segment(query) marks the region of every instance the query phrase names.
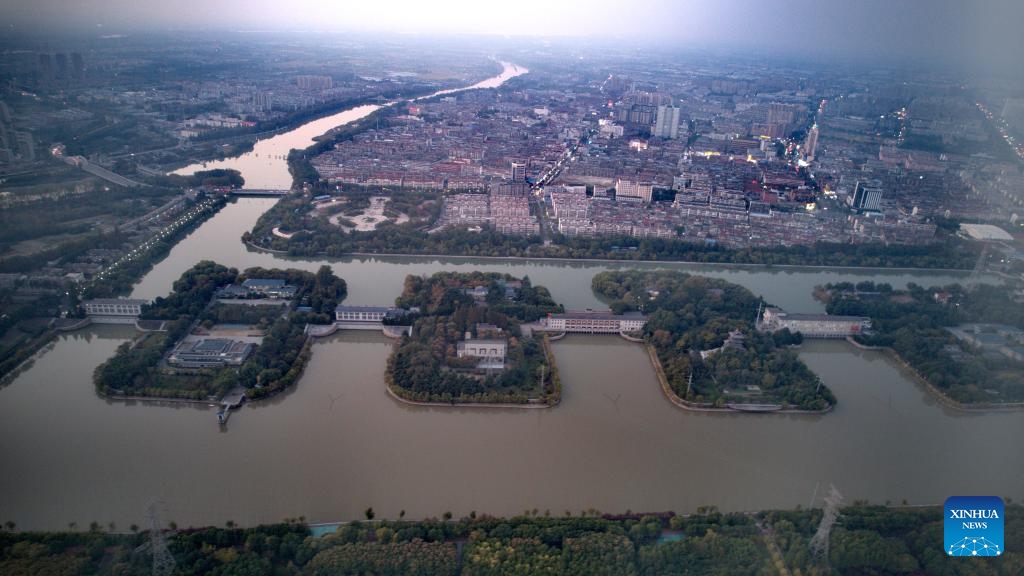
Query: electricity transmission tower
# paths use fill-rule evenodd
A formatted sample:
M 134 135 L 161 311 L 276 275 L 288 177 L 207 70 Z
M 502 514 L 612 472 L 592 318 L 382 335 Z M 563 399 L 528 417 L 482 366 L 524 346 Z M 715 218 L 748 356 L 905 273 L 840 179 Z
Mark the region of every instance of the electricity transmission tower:
M 990 244 L 988 241 L 984 241 L 982 250 L 970 275 L 966 283 L 969 286 L 973 286 L 979 283 L 981 274 L 983 273 L 986 267 Z
M 815 534 L 810 541 L 810 546 L 813 558 L 817 561 L 827 564 L 829 559 L 829 548 L 830 534 L 833 526 L 839 514 L 839 508 L 843 500 L 843 496 L 835 487 L 830 485 L 830 490 L 827 496 L 824 497 L 824 507 L 822 519 Z
M 150 526 L 150 544 L 153 560 L 153 565 L 152 572 L 154 576 L 173 576 L 176 566 L 175 561 L 168 548 L 166 536 L 160 524 L 156 503 L 151 503 L 146 511 Z

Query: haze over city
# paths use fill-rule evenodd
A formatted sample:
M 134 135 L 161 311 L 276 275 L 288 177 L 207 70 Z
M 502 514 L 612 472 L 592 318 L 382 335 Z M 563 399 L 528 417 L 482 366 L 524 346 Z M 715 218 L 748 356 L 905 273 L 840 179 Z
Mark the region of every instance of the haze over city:
M 131 0 L 37 1 L 4 0 L 0 5 L 10 31 L 44 32 L 48 30 L 92 31 L 113 33 L 134 30 L 302 30 L 550 37 L 583 37 L 621 42 L 718 49 L 731 48 L 817 59 L 836 57 L 859 59 L 876 58 L 889 65 L 909 61 L 997 70 L 1013 63 L 1024 50 L 1024 35 L 1019 34 L 1019 25 L 1024 19 L 1024 3 L 1008 0 L 973 2 L 966 0 L 869 0 L 853 2 L 720 0 L 556 1 L 481 2 L 475 0 L 340 2 L 325 0 L 298 0 L 293 2 L 230 0 L 214 2 L 187 0 L 176 2 L 142 3 Z

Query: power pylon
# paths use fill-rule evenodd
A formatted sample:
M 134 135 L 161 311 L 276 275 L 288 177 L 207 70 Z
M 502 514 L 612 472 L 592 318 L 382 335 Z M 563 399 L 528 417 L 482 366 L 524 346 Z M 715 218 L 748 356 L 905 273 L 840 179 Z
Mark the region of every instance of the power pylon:
M 966 283 L 969 286 L 974 286 L 980 282 L 980 277 L 985 270 L 987 263 L 987 258 L 990 247 L 990 242 L 986 241 L 983 244 L 982 250 L 970 275 Z
M 175 561 L 168 548 L 166 534 L 163 530 L 159 519 L 157 507 L 155 503 L 151 503 L 146 511 L 150 526 L 150 546 L 153 560 L 152 569 L 153 576 L 173 576 L 176 566 Z
M 810 546 L 812 555 L 816 561 L 827 564 L 829 560 L 829 548 L 830 534 L 833 526 L 839 515 L 839 508 L 843 500 L 843 496 L 834 486 L 830 485 L 830 490 L 827 496 L 824 497 L 824 507 L 822 519 L 815 534 L 810 541 Z

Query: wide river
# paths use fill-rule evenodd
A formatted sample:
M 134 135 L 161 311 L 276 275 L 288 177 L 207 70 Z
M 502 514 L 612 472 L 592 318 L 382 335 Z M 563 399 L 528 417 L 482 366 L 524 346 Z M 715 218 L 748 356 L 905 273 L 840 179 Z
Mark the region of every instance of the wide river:
M 553 345 L 565 387 L 562 405 L 550 410 L 419 408 L 398 403 L 385 393 L 383 375 L 392 342 L 375 333 L 349 332 L 316 343 L 309 367 L 294 389 L 267 402 L 248 405 L 232 417 L 226 431 L 218 428 L 213 409 L 203 405 L 164 405 L 107 401 L 94 394 L 91 372 L 135 334 L 131 328 L 106 326 L 63 335 L 0 392 L 0 522 L 12 520 L 22 529 L 58 529 L 92 523 L 143 524 L 147 504 L 161 501 L 165 517 L 181 526 L 271 522 L 302 515 L 312 522 L 356 519 L 371 505 L 381 517 L 396 518 L 402 509 L 412 518 L 479 512 L 506 516 L 535 508 L 560 514 L 594 508 L 608 512 L 673 510 L 686 513 L 709 503 L 729 511 L 816 504 L 832 483 L 850 500 L 939 504 L 951 494 L 992 494 L 1020 499 L 1024 496 L 1024 452 L 1011 446 L 1024 432 L 1024 412 L 966 413 L 944 408 L 883 353 L 860 351 L 844 342 L 808 342 L 800 355 L 839 397 L 837 409 L 823 416 L 705 414 L 684 412 L 665 401 L 643 348 L 614 336 L 571 336 Z M 312 271 L 326 262 L 349 283 L 349 304 L 389 304 L 400 292 L 404 276 L 446 270 L 488 270 L 529 276 L 570 308 L 600 305 L 589 286 L 598 271 L 639 265 L 592 262 L 385 257 L 332 260 L 292 259 L 247 249 L 238 239 L 275 200 L 241 198 L 185 239 L 135 287 L 133 297 L 165 296 L 173 280 L 201 258 L 232 266 L 296 267 Z M 963 279 L 959 274 L 926 272 L 666 264 L 642 266 L 684 270 L 734 281 L 793 312 L 821 311 L 810 292 L 815 284 L 842 280 L 941 285 Z

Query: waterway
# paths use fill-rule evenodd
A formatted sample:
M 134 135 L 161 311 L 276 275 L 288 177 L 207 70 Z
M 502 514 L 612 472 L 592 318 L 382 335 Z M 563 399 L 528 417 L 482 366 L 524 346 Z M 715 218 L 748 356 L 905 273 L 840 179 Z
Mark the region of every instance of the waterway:
M 614 336 L 570 336 L 553 345 L 564 383 L 564 401 L 555 409 L 531 411 L 409 407 L 387 396 L 382 378 L 392 342 L 372 332 L 343 333 L 316 343 L 312 360 L 295 388 L 269 401 L 245 406 L 223 431 L 215 423 L 214 408 L 196 405 L 113 402 L 95 395 L 91 372 L 135 334 L 127 327 L 96 326 L 62 336 L 0 392 L 0 522 L 12 520 L 22 529 L 60 529 L 91 522 L 142 525 L 147 504 L 162 501 L 166 519 L 183 526 L 270 522 L 301 515 L 313 522 L 356 519 L 371 505 L 381 517 L 419 518 L 454 513 L 516 514 L 534 508 L 556 514 L 593 508 L 609 512 L 672 510 L 687 512 L 711 503 L 726 511 L 814 505 L 832 483 L 849 498 L 879 502 L 939 503 L 953 494 L 991 494 L 1024 498 L 1024 452 L 1014 449 L 1010 440 L 1024 434 L 1024 413 L 963 413 L 942 406 L 884 353 L 858 350 L 843 342 L 809 342 L 800 355 L 840 399 L 834 412 L 820 416 L 711 414 L 680 411 L 664 399 L 643 348 Z M 931 286 L 964 280 L 963 274 L 919 271 L 553 261 L 543 260 L 387 257 L 295 260 L 246 248 L 238 239 L 275 200 L 241 198 L 188 236 L 134 288 L 133 297 L 151 298 L 167 294 L 174 279 L 202 258 L 237 267 L 295 267 L 313 271 L 326 262 L 349 283 L 349 304 L 388 304 L 400 292 L 404 276 L 447 270 L 489 270 L 529 276 L 571 309 L 601 305 L 590 289 L 590 279 L 599 271 L 627 267 L 673 268 L 735 281 L 791 312 L 821 311 L 810 290 L 824 282 L 870 280 Z M 255 187 L 270 187 L 256 178 L 243 174 Z
M 882 353 L 856 350 L 844 342 L 812 342 L 800 354 L 840 398 L 836 410 L 824 416 L 703 414 L 680 411 L 663 398 L 643 349 L 613 336 L 570 336 L 553 346 L 566 385 L 563 401 L 556 409 L 535 411 L 409 407 L 386 395 L 382 380 L 391 341 L 374 333 L 348 332 L 317 343 L 308 369 L 295 389 L 270 401 L 242 408 L 224 433 L 216 426 L 213 410 L 195 406 L 108 402 L 94 395 L 90 372 L 132 334 L 122 327 L 96 327 L 61 337 L 39 361 L 0 393 L 0 446 L 5 472 L 0 478 L 0 517 L 26 529 L 63 529 L 70 523 L 141 524 L 149 501 L 163 501 L 167 519 L 182 525 L 270 522 L 301 515 L 314 522 L 358 518 L 369 505 L 382 517 L 396 518 L 402 509 L 412 518 L 480 512 L 507 515 L 534 508 L 560 513 L 594 508 L 606 511 L 692 510 L 708 503 L 729 511 L 807 505 L 833 483 L 850 499 L 936 504 L 952 494 L 995 494 L 1020 499 L 1024 452 L 1005 448 L 1005 441 L 1024 434 L 1024 420 L 1019 413 L 964 414 L 941 406 Z
M 391 106 L 395 101 L 382 104 L 368 104 L 356 107 L 306 123 L 290 131 L 257 141 L 251 151 L 233 158 L 189 165 L 173 172 L 174 174 L 189 175 L 201 170 L 227 168 L 239 170 L 245 178 L 245 189 L 291 189 L 292 179 L 287 167 L 287 156 L 292 149 L 304 149 L 314 144 L 314 138 L 323 134 L 334 128 L 363 118 L 384 106 Z M 464 88 L 442 90 L 416 100 L 456 93 L 467 90 L 497 87 L 511 78 L 527 73 L 528 69 L 509 63 L 502 62 L 503 69 L 500 74 Z
M 387 256 L 350 257 L 339 259 L 293 258 L 257 250 L 243 244 L 238 240 L 244 232 L 252 229 L 257 219 L 275 203 L 275 199 L 243 198 L 228 206 L 172 249 L 168 257 L 156 266 L 133 290 L 132 297 L 150 299 L 167 294 L 174 280 L 201 259 L 208 259 L 241 269 L 254 266 L 271 267 L 292 267 L 312 271 L 327 263 L 348 283 L 348 303 L 356 305 L 390 305 L 400 293 L 406 275 L 431 274 L 439 270 L 468 271 L 475 270 L 505 272 L 518 276 L 528 275 L 533 283 L 547 286 L 557 301 L 572 309 L 603 306 L 590 289 L 592 277 L 600 271 L 631 268 L 674 269 L 721 278 L 740 284 L 765 297 L 768 302 L 792 312 L 823 312 L 823 305 L 813 299 L 811 292 L 816 285 L 832 282 L 871 280 L 890 283 L 899 288 L 911 282 L 921 285 L 938 286 L 964 281 L 966 273 L 916 270 L 870 270 L 851 268 L 775 267 L 731 265 L 668 263 L 626 263 L 570 260 Z

